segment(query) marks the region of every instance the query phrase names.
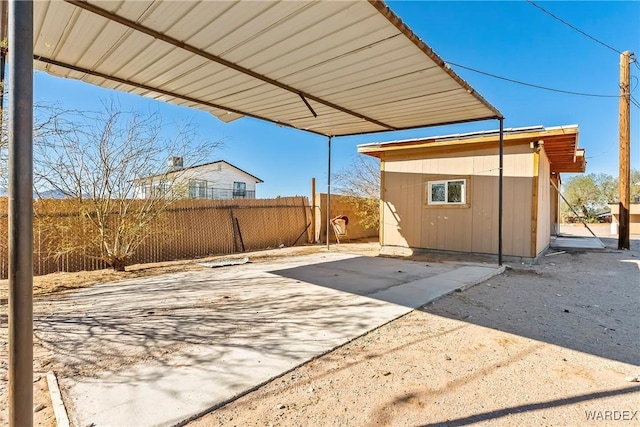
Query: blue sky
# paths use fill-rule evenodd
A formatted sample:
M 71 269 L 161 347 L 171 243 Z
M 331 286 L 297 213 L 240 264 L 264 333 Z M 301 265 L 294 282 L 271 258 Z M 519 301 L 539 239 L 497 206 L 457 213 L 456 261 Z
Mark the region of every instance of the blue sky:
M 523 0 L 510 2 L 434 2 L 430 1 L 388 2 L 389 7 L 420 37 L 445 60 L 490 73 L 543 86 L 578 92 L 611 95 L 619 94 L 619 54 L 600 45 L 550 17 Z M 247 118 L 224 124 L 207 113 L 94 87 L 80 82 L 56 78 L 37 71 L 35 76 L 34 98 L 39 102 L 58 102 L 62 107 L 89 110 L 99 110 L 101 100 L 113 98 L 126 110 L 158 112 L 166 122 L 194 122 L 201 134 L 215 140 L 224 140 L 224 147 L 211 155 L 211 160 L 223 159 L 263 179 L 257 190 L 258 198 L 310 194 L 310 178 L 316 177 L 318 191 L 326 191 L 327 173 L 327 138 Z M 575 96 L 521 86 L 452 66 L 454 70 L 504 114 L 506 127 L 576 124 L 580 126 L 580 146 L 587 149 L 587 172 L 618 174 L 618 99 Z M 640 2 L 536 2 L 552 13 L 618 50 L 630 50 L 640 57 Z M 347 168 L 356 155 L 356 144 L 497 128 L 496 120 L 461 125 L 333 139 L 332 171 Z M 640 169 L 640 109 L 631 105 L 631 168 Z M 640 101 L 640 69 L 631 64 L 631 93 Z

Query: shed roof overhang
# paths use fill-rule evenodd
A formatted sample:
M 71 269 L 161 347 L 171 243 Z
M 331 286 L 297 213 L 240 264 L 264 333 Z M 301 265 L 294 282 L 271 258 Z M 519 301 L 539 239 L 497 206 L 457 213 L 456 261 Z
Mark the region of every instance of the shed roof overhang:
M 130 92 L 180 105 L 206 110 L 225 122 L 248 116 L 327 136 L 340 136 L 416 128 L 471 121 L 502 118 L 501 114 L 455 73 L 382 2 L 376 0 L 341 2 L 240 1 L 236 2 L 147 0 L 133 1 L 65 1 L 34 1 L 34 56 L 36 68 L 58 76 L 80 80 L 103 87 Z
M 577 148 L 579 130 L 577 125 L 562 126 L 545 128 L 541 126 L 504 129 L 504 145 L 531 144 L 542 144 L 551 166 L 551 173 L 580 173 L 585 171 L 586 166 L 585 153 L 584 149 Z M 487 131 L 431 137 L 426 138 L 363 144 L 358 146 L 358 152 L 380 158 L 384 158 L 392 155 L 397 158 L 410 154 L 427 156 L 431 153 L 446 151 L 458 151 L 473 150 L 483 147 L 498 147 L 499 139 L 499 131 Z

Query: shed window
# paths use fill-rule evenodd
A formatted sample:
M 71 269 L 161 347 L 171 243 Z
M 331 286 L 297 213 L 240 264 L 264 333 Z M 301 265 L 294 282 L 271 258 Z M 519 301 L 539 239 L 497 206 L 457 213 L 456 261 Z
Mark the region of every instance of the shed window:
M 466 204 L 466 180 L 462 179 L 457 179 L 455 180 L 429 181 L 427 186 L 428 204 L 434 205 L 443 204 Z

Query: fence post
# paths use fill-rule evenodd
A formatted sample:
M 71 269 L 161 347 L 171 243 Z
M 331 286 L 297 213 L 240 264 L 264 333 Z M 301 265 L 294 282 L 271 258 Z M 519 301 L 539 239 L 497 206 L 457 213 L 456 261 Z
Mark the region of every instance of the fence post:
M 230 217 L 231 231 L 232 229 L 233 245 L 232 251 L 233 253 L 237 252 L 236 237 L 235 224 L 233 212 L 233 208 L 229 208 Z

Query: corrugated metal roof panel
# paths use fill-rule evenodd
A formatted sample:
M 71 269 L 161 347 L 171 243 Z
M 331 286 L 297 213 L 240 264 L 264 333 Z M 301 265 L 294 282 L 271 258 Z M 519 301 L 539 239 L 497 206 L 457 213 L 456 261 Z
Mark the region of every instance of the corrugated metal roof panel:
M 377 1 L 333 2 L 243 1 L 235 2 L 147 0 L 143 1 L 68 1 L 40 1 L 35 3 L 34 52 L 37 67 L 53 74 L 207 110 L 225 122 L 246 115 L 333 136 L 436 125 L 446 123 L 499 117 L 500 113 L 457 76 L 382 3 Z M 313 117 L 304 100 L 312 106 L 318 117 Z

